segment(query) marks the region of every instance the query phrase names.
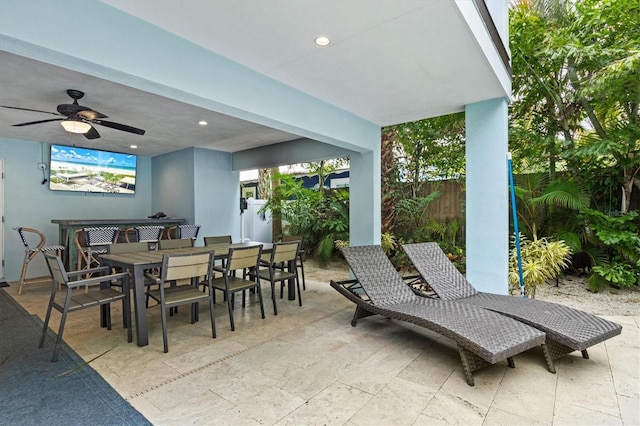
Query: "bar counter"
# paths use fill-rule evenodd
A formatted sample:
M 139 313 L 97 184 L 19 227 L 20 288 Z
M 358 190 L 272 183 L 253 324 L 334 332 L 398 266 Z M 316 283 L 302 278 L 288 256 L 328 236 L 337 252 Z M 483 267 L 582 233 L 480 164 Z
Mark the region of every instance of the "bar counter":
M 184 224 L 186 219 L 180 218 L 170 218 L 167 217 L 159 219 L 152 219 L 148 218 L 140 219 L 54 219 L 50 222 L 59 226 L 59 244 L 64 246 L 65 250 L 63 258 L 67 270 L 76 270 L 78 251 L 74 239 L 75 232 L 86 227 L 99 227 L 116 226 L 120 228 L 121 236 L 119 241 L 124 241 L 124 230 L 131 227 L 147 225 L 161 225 L 167 227 Z

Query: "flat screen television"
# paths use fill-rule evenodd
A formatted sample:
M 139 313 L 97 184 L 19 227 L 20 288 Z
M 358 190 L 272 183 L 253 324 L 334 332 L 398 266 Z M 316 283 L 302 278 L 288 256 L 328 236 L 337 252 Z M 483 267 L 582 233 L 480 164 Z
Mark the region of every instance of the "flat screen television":
M 54 191 L 64 191 L 110 193 L 135 194 L 137 155 L 119 153 L 94 149 L 51 144 L 49 188 Z

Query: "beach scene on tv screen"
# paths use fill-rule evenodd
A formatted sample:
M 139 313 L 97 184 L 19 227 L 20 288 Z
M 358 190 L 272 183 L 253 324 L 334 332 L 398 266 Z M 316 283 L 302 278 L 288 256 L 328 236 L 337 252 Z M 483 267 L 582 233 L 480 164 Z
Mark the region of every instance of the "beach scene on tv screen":
M 51 145 L 50 180 L 50 190 L 131 194 L 135 193 L 136 167 L 137 158 L 135 155 L 57 145 Z

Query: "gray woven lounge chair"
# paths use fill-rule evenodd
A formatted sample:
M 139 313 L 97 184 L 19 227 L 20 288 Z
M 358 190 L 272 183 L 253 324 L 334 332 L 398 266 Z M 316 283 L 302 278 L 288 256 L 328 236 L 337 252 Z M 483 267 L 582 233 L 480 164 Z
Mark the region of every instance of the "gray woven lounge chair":
M 552 361 L 574 351 L 581 351 L 584 358 L 588 359 L 587 348 L 617 335 L 621 334 L 622 327 L 615 323 L 587 313 L 555 303 L 477 291 L 455 267 L 437 243 L 406 244 L 402 247 L 419 273 L 436 294 L 443 300 L 452 300 L 456 302 L 488 309 L 515 319 L 545 332 L 546 336 L 546 344 Z
M 358 319 L 375 314 L 415 324 L 436 332 L 456 342 L 462 363 L 466 380 L 469 385 L 474 386 L 472 372 L 485 366 L 506 360 L 511 368 L 515 367 L 512 356 L 537 346 L 544 348 L 544 333 L 515 320 L 475 306 L 437 299 L 431 299 L 417 295 L 406 285 L 385 254 L 379 246 L 344 247 L 343 254 L 357 280 L 337 282 L 331 280 L 331 286 L 357 305 L 351 325 L 355 327 Z

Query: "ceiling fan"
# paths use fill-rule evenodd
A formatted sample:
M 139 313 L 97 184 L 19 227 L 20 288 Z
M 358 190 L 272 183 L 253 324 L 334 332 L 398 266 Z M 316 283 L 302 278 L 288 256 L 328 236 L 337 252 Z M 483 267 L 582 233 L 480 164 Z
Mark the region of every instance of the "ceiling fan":
M 100 134 L 91 124 L 97 124 L 118 130 L 141 135 L 145 135 L 145 130 L 118 123 L 102 120 L 108 116 L 84 106 L 78 104 L 78 100 L 84 96 L 84 92 L 73 89 L 69 89 L 65 92 L 73 99 L 73 104 L 61 104 L 57 106 L 58 113 L 34 109 L 2 105 L 2 107 L 12 109 L 45 113 L 64 117 L 15 124 L 12 126 L 26 126 L 55 121 L 60 121 L 64 129 L 72 133 L 78 133 L 82 134 L 88 139 L 95 139 L 100 138 Z

